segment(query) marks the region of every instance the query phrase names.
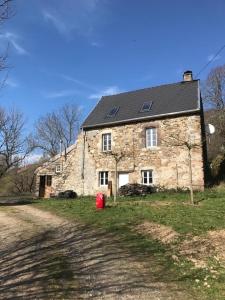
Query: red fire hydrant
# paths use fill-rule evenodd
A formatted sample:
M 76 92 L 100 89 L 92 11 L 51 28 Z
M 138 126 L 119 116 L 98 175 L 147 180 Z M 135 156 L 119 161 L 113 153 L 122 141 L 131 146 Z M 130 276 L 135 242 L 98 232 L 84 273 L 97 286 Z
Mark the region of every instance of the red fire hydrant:
M 103 193 L 97 193 L 96 198 L 96 208 L 99 209 L 104 209 L 105 207 L 105 197 Z

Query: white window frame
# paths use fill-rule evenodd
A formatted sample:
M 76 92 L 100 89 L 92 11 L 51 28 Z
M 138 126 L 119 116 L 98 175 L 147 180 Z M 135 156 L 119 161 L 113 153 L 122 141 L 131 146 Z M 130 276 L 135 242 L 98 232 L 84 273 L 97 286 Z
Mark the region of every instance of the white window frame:
M 157 147 L 158 144 L 157 129 L 156 127 L 149 127 L 151 128 L 146 128 L 146 148 L 150 148 Z
M 141 176 L 142 180 L 141 181 L 143 185 L 152 185 L 153 183 L 153 170 L 141 170 Z
M 103 134 L 102 135 L 102 151 L 105 152 L 111 151 L 112 145 L 111 133 L 105 133 Z
M 108 171 L 100 171 L 99 174 L 99 186 L 108 186 Z
M 61 173 L 62 171 L 62 165 L 61 164 L 57 164 L 55 168 L 55 172 L 57 173 Z

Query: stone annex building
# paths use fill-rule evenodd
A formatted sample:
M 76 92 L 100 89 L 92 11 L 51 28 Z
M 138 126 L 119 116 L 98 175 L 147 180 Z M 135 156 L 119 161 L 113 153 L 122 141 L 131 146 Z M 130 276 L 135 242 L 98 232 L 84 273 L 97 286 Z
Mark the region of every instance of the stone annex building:
M 38 168 L 36 172 L 37 196 L 46 197 L 57 195 L 59 191 L 73 190 L 79 195 L 93 195 L 100 191 L 108 195 L 114 194 L 116 188 L 129 183 L 139 183 L 150 185 L 162 186 L 168 188 L 189 187 L 188 145 L 195 145 L 191 151 L 191 156 L 193 172 L 193 185 L 195 189 L 204 189 L 205 151 L 204 124 L 201 98 L 199 84 L 199 80 L 193 80 L 191 71 L 186 71 L 183 76 L 183 81 L 175 83 L 102 97 L 97 105 L 84 122 L 76 143 L 66 150 L 66 154 L 59 154 Z

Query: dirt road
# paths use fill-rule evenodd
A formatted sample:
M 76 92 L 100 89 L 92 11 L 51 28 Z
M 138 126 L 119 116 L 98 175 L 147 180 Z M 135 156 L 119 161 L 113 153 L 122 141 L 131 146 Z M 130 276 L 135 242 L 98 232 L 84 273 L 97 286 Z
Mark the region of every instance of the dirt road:
M 176 284 L 160 282 L 155 269 L 151 272 L 148 265 L 140 261 L 121 247 L 114 237 L 102 233 L 83 225 L 71 223 L 48 212 L 44 212 L 29 205 L 19 205 L 17 206 L 0 207 L 0 299 L 8 300 L 27 299 L 136 299 L 149 299 L 153 300 L 168 299 L 193 299 L 193 296 L 188 295 L 178 288 Z

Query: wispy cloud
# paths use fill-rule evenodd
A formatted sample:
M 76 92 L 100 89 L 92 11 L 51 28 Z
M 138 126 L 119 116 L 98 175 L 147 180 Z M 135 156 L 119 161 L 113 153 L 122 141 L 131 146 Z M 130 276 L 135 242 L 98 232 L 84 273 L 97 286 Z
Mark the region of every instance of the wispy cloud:
M 53 25 L 58 31 L 60 33 L 64 35 L 67 35 L 69 33 L 69 29 L 66 24 L 66 23 L 62 22 L 64 21 L 60 19 L 61 18 L 52 12 L 44 11 L 43 10 L 43 15 L 45 20 L 51 22 Z
M 71 96 L 79 94 L 81 94 L 80 91 L 73 89 L 66 89 L 62 90 L 48 92 L 45 92 L 44 95 L 45 98 L 53 99 L 54 98 L 59 98 Z
M 96 92 L 100 90 L 98 89 L 94 86 L 90 84 L 80 80 L 71 76 L 70 76 L 63 74 L 59 74 L 60 77 L 65 80 L 76 84 L 76 85 L 80 85 L 79 86 L 89 90 L 96 91 Z
M 97 93 L 90 94 L 88 98 L 91 99 L 99 99 L 103 96 L 112 95 L 119 93 L 123 92 L 121 91 L 123 90 L 120 90 L 118 86 L 111 86 L 101 90 Z
M 218 55 L 214 58 L 215 54 L 210 54 L 207 58 L 207 60 L 208 62 L 212 60 L 216 61 L 217 60 L 221 59 L 221 57 L 222 56 Z
M 52 25 L 60 34 L 67 38 L 72 38 L 74 33 L 90 38 L 93 34 L 96 28 L 106 20 L 105 16 L 106 14 L 108 0 L 67 0 L 65 5 L 64 1 L 45 1 L 42 10 L 42 15 L 45 21 Z
M 6 32 L 2 34 L 0 34 L 0 39 L 2 39 L 8 42 L 12 45 L 15 50 L 16 50 L 17 54 L 22 55 L 27 55 L 29 54 L 27 50 L 22 46 L 21 47 L 20 41 L 21 43 L 21 37 L 14 33 L 10 32 Z
M 11 78 L 7 78 L 5 84 L 10 87 L 12 88 L 16 88 L 19 87 L 19 83 L 15 80 Z
M 102 43 L 94 41 L 95 42 L 91 42 L 91 46 L 93 47 L 100 48 L 104 45 Z

